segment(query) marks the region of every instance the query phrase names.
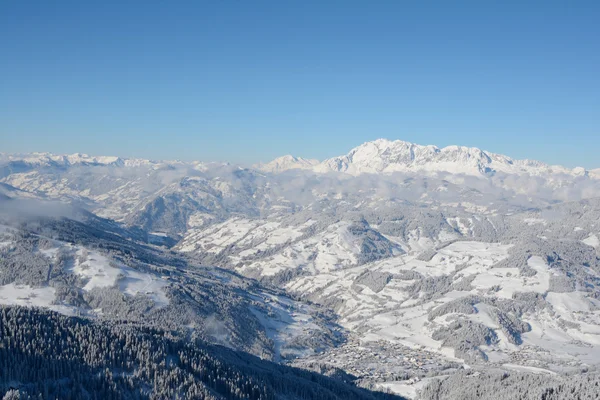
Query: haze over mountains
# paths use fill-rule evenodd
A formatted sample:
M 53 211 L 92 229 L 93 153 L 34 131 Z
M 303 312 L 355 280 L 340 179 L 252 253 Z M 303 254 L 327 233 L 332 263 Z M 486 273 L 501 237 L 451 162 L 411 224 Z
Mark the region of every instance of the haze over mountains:
M 384 395 L 356 389 L 355 384 L 414 398 L 470 398 L 479 386 L 496 387 L 521 398 L 568 398 L 567 388 L 597 382 L 600 353 L 600 170 L 571 169 L 527 160 L 518 160 L 473 148 L 454 146 L 442 148 L 381 139 L 355 147 L 346 155 L 320 161 L 287 156 L 250 168 L 224 163 L 164 161 L 40 153 L 0 155 L 0 303 L 10 306 L 30 306 L 94 320 L 93 333 L 102 331 L 104 324 L 115 324 L 109 334 L 119 334 L 122 325 L 177 331 L 170 346 L 189 335 L 212 361 L 226 359 L 213 344 L 332 376 L 319 384 L 331 389 L 331 399 L 343 392 L 362 399 Z M 171 367 L 191 374 L 195 389 L 226 398 L 229 389 L 211 387 L 197 369 L 189 369 L 183 357 Z M 247 370 L 231 361 L 226 373 L 268 382 L 257 361 L 249 358 Z M 293 376 L 299 389 L 292 394 L 260 382 L 277 398 L 311 398 L 304 385 L 308 375 Z M 139 368 L 132 364 L 128 372 L 144 376 L 147 366 L 136 357 Z M 246 393 L 243 385 L 226 383 L 233 392 Z M 285 375 L 285 367 L 270 363 L 268 369 Z M 52 316 L 65 330 L 71 323 Z M 143 383 L 163 385 L 166 377 Z M 182 380 L 178 390 L 193 390 Z M 46 318 L 47 311 L 26 318 Z

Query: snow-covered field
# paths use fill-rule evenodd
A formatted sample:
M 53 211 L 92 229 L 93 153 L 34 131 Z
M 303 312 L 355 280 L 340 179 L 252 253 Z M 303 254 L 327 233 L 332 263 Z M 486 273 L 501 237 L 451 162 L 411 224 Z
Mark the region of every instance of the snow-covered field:
M 66 271 L 80 277 L 81 286 L 79 290 L 88 292 L 95 288 L 117 288 L 123 293 L 129 296 L 143 295 L 152 299 L 157 307 L 166 305 L 170 302 L 164 290 L 168 283 L 165 280 L 154 275 L 140 272 L 112 260 L 97 251 L 91 250 L 78 246 L 53 240 L 54 246 L 36 250 L 42 255 L 47 258 L 49 263 L 55 263 L 60 253 L 69 255 L 70 262 L 63 266 Z M 69 315 L 73 315 L 86 312 L 75 307 L 64 305 L 55 298 L 55 288 L 47 284 L 40 287 L 12 283 L 0 287 L 0 304 L 45 307 Z M 11 240 L 6 240 L 6 246 L 8 247 L 15 243 Z
M 32 307 L 39 307 L 48 308 L 66 315 L 77 315 L 77 308 L 66 306 L 59 304 L 54 304 L 55 296 L 55 292 L 54 288 L 50 287 L 33 288 L 27 285 L 14 284 L 12 283 L 0 287 L 0 304 L 7 305 L 14 305 Z
M 142 294 L 152 298 L 158 306 L 168 304 L 169 301 L 164 291 L 167 282 L 162 279 L 149 274 L 141 273 L 125 266 L 112 262 L 106 257 L 97 252 L 83 249 L 78 249 L 76 252 L 75 263 L 72 269 L 73 273 L 85 279 L 87 283 L 81 289 L 88 291 L 98 287 L 117 287 L 124 293 L 131 296 Z
M 302 294 L 315 301 L 333 305 L 340 316 L 340 323 L 364 343 L 383 341 L 413 349 L 422 349 L 438 355 L 442 360 L 462 362 L 453 349 L 432 338 L 436 330 L 446 326 L 458 316 L 490 328 L 498 337 L 497 343 L 479 347 L 488 356 L 488 362 L 507 369 L 546 373 L 558 372 L 575 365 L 600 363 L 600 301 L 590 298 L 588 293 L 558 293 L 550 291 L 550 278 L 554 273 L 541 257 L 531 256 L 526 263 L 536 272 L 534 276 L 522 276 L 518 268 L 492 268 L 495 264 L 507 258 L 512 245 L 494 243 L 460 241 L 441 248 L 427 263 L 409 255 L 400 256 L 357 267 L 299 277 L 288 283 L 287 289 L 293 293 Z M 496 307 L 485 303 L 473 304 L 473 314 L 451 313 L 431 319 L 431 312 L 453 301 L 471 296 L 479 296 L 510 300 L 517 293 L 530 293 L 543 294 L 549 308 L 525 313 L 523 320 L 531 325 L 531 331 L 522 334 L 522 344 L 515 344 L 507 335 L 498 321 Z M 417 293 L 411 292 L 411 287 L 428 278 L 438 279 L 449 277 L 452 287 L 438 289 L 439 296 L 427 297 L 423 295 L 423 286 Z M 382 290 L 376 291 L 354 281 L 366 270 L 393 276 Z M 381 385 L 413 398 L 422 383 L 402 381 Z M 422 277 L 412 281 L 404 278 L 406 271 L 417 272 Z

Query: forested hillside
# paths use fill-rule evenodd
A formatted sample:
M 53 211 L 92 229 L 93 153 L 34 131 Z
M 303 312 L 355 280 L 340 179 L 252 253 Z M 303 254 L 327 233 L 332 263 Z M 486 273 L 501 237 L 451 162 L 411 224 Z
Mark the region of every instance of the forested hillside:
M 427 386 L 421 395 L 421 400 L 439 400 L 450 399 L 475 400 L 591 400 L 600 398 L 600 373 L 581 373 L 560 377 L 553 375 L 498 371 L 486 373 L 466 373 L 456 374 L 446 379 L 436 380 Z
M 100 323 L 43 310 L 18 307 L 0 307 L 0 394 L 6 399 L 183 399 L 250 399 L 254 400 L 281 399 L 402 399 L 398 396 L 368 391 L 354 386 L 349 382 L 345 382 L 304 370 L 283 366 L 223 347 L 207 344 L 199 340 L 190 341 L 186 332 L 168 331 L 136 325 Z

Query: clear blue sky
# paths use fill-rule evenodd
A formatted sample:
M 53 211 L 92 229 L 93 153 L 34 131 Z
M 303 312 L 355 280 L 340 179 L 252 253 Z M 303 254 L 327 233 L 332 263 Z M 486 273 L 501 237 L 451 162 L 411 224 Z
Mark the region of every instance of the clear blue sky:
M 600 167 L 600 1 L 394 1 L 274 0 L 123 1 L 0 0 L 0 152 L 51 151 L 61 153 L 80 152 L 161 159 L 225 160 L 246 163 L 288 154 L 321 159 L 340 154 L 365 141 L 382 137 L 443 146 L 451 144 L 474 146 L 520 158 L 531 158 L 571 166 Z

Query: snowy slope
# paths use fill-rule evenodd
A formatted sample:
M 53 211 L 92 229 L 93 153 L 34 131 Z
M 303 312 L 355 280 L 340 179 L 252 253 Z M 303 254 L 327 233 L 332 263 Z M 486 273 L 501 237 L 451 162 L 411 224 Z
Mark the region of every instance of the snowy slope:
M 310 219 L 297 225 L 286 225 L 280 218 L 267 221 L 243 219 L 237 217 L 204 229 L 191 229 L 176 248 L 187 253 L 222 255 L 227 258 L 226 263 L 235 267 L 236 271 L 248 276 L 272 276 L 287 270 L 297 272 L 301 270 L 316 272 L 328 271 L 365 263 L 372 259 L 391 257 L 404 252 L 401 246 L 373 230 L 368 224 L 343 221 L 318 229 L 316 221 Z
M 510 245 L 475 242 L 458 242 L 441 249 L 427 262 L 405 255 L 359 267 L 294 278 L 286 285 L 289 291 L 333 307 L 340 316 L 340 324 L 355 334 L 363 347 L 377 347 L 385 359 L 396 354 L 394 349 L 417 349 L 426 357 L 423 361 L 433 371 L 441 364 L 459 359 L 470 365 L 481 363 L 504 368 L 535 368 L 552 372 L 587 365 L 597 365 L 600 359 L 600 302 L 587 292 L 557 293 L 550 288 L 550 279 L 555 272 L 538 256 L 529 257 L 528 263 L 537 273 L 529 277 L 517 268 L 496 266 L 509 256 Z M 367 352 L 362 360 L 338 356 L 331 359 L 320 357 L 320 361 L 345 369 L 372 361 L 372 352 Z M 401 372 L 397 367 L 405 364 L 387 367 L 384 382 Z M 413 367 L 405 365 L 403 371 L 414 371 Z M 373 376 L 372 372 L 363 371 L 364 376 Z M 488 342 L 479 338 L 489 336 Z M 419 380 L 410 382 L 412 388 Z
M 161 307 L 169 304 L 169 299 L 166 294 L 165 289 L 168 284 L 166 280 L 161 277 L 137 271 L 122 264 L 94 250 L 56 240 L 44 240 L 44 248 L 38 248 L 36 252 L 51 265 L 61 268 L 67 273 L 80 278 L 76 280 L 78 289 L 85 292 L 89 292 L 97 288 L 116 288 L 125 295 L 134 297 L 139 295 L 146 297 L 152 302 L 152 307 Z M 31 306 L 48 308 L 69 315 L 88 315 L 102 314 L 102 309 L 89 310 L 72 304 L 66 303 L 56 297 L 56 287 L 50 284 L 52 269 L 48 272 L 49 281 L 35 288 L 27 284 L 14 282 L 0 286 L 0 304 Z M 13 236 L 18 232 L 13 230 L 10 234 L 4 234 L 4 240 L 2 248 L 5 258 L 13 257 L 10 253 L 16 251 L 19 246 L 18 236 Z
M 0 305 L 15 305 L 46 308 L 68 315 L 159 325 L 171 329 L 189 329 L 191 333 L 220 344 L 250 352 L 262 357 L 280 360 L 313 354 L 317 351 L 335 345 L 342 337 L 327 314 L 317 306 L 289 298 L 282 291 L 264 287 L 223 270 L 187 265 L 185 261 L 156 249 L 125 241 L 115 242 L 106 232 L 70 221 L 45 221 L 36 219 L 26 223 L 25 227 L 32 226 L 34 231 L 25 230 L 21 227 L 0 225 Z M 69 239 L 60 229 L 63 223 L 70 232 L 75 226 L 89 231 L 76 232 L 77 244 L 56 238 Z

